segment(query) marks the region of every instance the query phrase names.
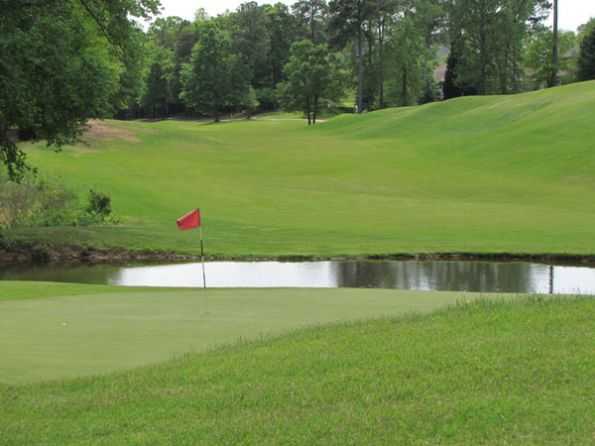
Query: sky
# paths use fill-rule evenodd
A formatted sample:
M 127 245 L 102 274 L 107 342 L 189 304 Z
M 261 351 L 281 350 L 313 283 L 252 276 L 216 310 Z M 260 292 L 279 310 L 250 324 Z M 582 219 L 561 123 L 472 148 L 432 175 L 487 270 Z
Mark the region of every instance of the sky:
M 171 16 L 173 15 L 188 19 L 193 19 L 195 11 L 199 8 L 204 8 L 211 15 L 216 15 L 224 12 L 227 10 L 235 10 L 242 0 L 161 0 L 164 10 L 164 16 Z M 559 0 L 560 8 L 560 28 L 566 30 L 576 30 L 578 26 L 588 21 L 590 17 L 595 17 L 595 0 Z M 263 1 L 261 0 L 257 3 L 275 3 L 278 1 L 290 5 L 296 2 L 293 0 L 275 0 Z

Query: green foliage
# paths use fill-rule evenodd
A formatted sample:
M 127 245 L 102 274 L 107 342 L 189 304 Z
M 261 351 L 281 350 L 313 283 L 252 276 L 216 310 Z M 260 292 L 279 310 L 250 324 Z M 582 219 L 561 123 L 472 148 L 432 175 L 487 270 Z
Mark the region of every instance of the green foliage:
M 111 197 L 105 193 L 94 191 L 92 188 L 89 192 L 88 200 L 88 204 L 85 212 L 95 220 L 100 222 L 104 222 L 111 216 L 112 210 L 111 201 Z
M 448 57 L 444 83 L 443 86 L 443 96 L 446 100 L 462 96 L 475 95 L 477 93 L 473 85 L 467 84 L 461 80 L 465 76 L 458 71 L 464 68 L 464 63 L 461 59 L 465 56 L 464 55 L 460 39 L 457 39 L 452 43 Z
M 173 102 L 172 93 L 172 87 L 174 71 L 174 66 L 173 55 L 171 51 L 164 48 L 158 48 L 153 51 L 148 75 L 146 81 L 146 87 L 142 102 L 147 112 L 154 118 L 169 115 L 169 104 Z
M 589 34 L 584 37 L 581 43 L 579 60 L 578 61 L 578 79 L 582 81 L 591 80 L 595 79 L 595 27 L 593 27 Z
M 317 44 L 323 43 L 327 41 L 327 32 L 329 8 L 325 0 L 298 0 L 293 4 L 292 9 L 295 16 L 296 16 L 301 29 L 300 37 L 303 39 L 306 38 Z
M 75 194 L 60 184 L 40 179 L 30 174 L 23 177 L 18 184 L 5 178 L 0 178 L 0 228 L 8 228 L 24 226 L 55 226 L 77 224 L 79 215 L 78 202 Z
M 257 90 L 256 91 L 256 96 L 261 108 L 266 111 L 270 111 L 275 110 L 279 108 L 279 103 L 275 89 L 271 88 L 262 88 Z
M 552 48 L 553 34 L 551 30 L 547 29 L 543 29 L 531 34 L 528 39 L 525 47 L 524 62 L 532 88 L 537 89 L 545 88 L 549 84 L 553 68 L 552 63 Z M 574 81 L 576 76 L 576 66 L 577 60 L 575 51 L 577 44 L 576 35 L 572 32 L 559 32 L 559 60 L 558 67 L 560 80 L 563 85 Z
M 325 45 L 316 45 L 309 40 L 303 40 L 292 45 L 290 58 L 284 70 L 288 82 L 281 84 L 279 89 L 280 101 L 284 109 L 288 111 L 302 111 L 307 118 L 309 124 L 316 124 L 317 117 L 322 103 L 337 102 L 342 98 L 345 88 L 346 74 L 339 56 L 331 53 Z
M 591 18 L 589 21 L 582 25 L 578 27 L 578 37 L 577 35 L 579 46 L 583 40 L 595 30 L 595 18 Z
M 29 131 L 49 144 L 59 146 L 76 138 L 87 119 L 109 114 L 112 110 L 112 101 L 119 89 L 119 79 L 122 68 L 120 60 L 127 55 L 129 38 L 133 28 L 132 16 L 145 17 L 157 11 L 158 0 L 122 0 L 107 2 L 97 0 L 49 2 L 9 2 L 2 0 L 0 4 L 0 53 L 11 62 L 0 64 L 0 161 L 7 165 L 12 179 L 21 179 L 25 165 L 23 153 L 19 151 L 9 133 L 13 129 Z
M 225 30 L 230 33 L 231 37 L 230 43 L 234 53 L 240 60 L 244 74 L 249 83 L 254 87 L 271 86 L 269 57 L 272 42 L 269 33 L 269 22 L 266 10 L 263 6 L 259 6 L 255 1 L 249 1 L 240 4 L 237 10 L 230 18 L 230 28 Z M 245 88 L 241 85 L 240 89 Z
M 416 22 L 419 18 L 414 15 L 407 15 L 394 26 L 388 47 L 387 52 L 391 57 L 391 61 L 387 65 L 387 70 L 389 74 L 389 80 L 387 88 L 387 98 L 389 104 L 404 106 L 417 104 L 428 88 L 428 83 L 432 83 L 433 70 L 435 65 L 435 52 L 432 46 L 428 47 L 426 37 L 421 31 L 422 27 Z M 428 94 L 427 102 L 431 101 L 433 94 Z
M 259 106 L 260 105 L 254 88 L 250 87 L 249 88 L 246 95 L 242 102 L 243 107 L 248 119 L 250 119 L 254 113 L 258 110 Z
M 215 121 L 219 121 L 222 111 L 238 109 L 242 104 L 243 100 L 247 97 L 249 85 L 246 68 L 239 57 L 232 52 L 231 41 L 224 31 L 220 30 L 218 24 L 211 22 L 207 22 L 200 28 L 200 38 L 193 50 L 191 62 L 183 68 L 183 87 L 182 98 L 189 108 L 199 113 L 214 116 Z
M 449 10 L 450 20 L 450 39 L 453 45 L 457 45 L 458 57 L 456 81 L 460 88 L 471 89 L 480 94 L 505 94 L 522 90 L 522 49 L 525 40 L 533 28 L 538 27 L 547 16 L 546 12 L 550 5 L 544 0 L 462 0 L 450 4 Z

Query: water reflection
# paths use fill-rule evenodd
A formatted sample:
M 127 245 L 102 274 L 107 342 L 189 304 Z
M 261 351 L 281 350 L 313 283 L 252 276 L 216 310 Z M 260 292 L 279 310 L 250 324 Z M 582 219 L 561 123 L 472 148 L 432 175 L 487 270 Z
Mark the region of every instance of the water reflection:
M 482 292 L 577 294 L 595 294 L 595 268 L 559 266 L 523 263 L 431 261 L 418 262 L 414 261 L 329 261 L 288 263 L 274 262 L 211 262 L 206 265 L 208 287 L 297 287 L 330 288 L 352 287 L 357 288 L 380 288 Z M 66 267 L 55 266 L 16 268 L 0 271 L 0 279 L 90 283 L 129 286 L 178 287 L 199 287 L 203 285 L 200 264 L 175 264 L 177 265 L 124 267 L 110 266 L 88 266 Z

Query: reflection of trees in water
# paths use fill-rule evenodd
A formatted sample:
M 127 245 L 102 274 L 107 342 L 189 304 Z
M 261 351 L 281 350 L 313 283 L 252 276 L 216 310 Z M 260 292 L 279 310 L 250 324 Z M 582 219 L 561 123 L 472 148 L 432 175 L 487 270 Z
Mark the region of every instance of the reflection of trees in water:
M 76 266 L 46 265 L 41 266 L 34 266 L 18 267 L 7 269 L 0 271 L 0 280 L 22 280 L 35 281 L 58 282 L 87 283 L 88 284 L 108 284 L 109 280 L 119 269 L 119 267 L 90 265 Z
M 538 290 L 534 278 L 536 271 L 534 265 L 519 263 L 456 262 L 437 261 L 435 262 L 346 262 L 337 264 L 337 281 L 340 287 L 364 287 L 436 290 L 459 290 L 463 291 L 534 292 Z

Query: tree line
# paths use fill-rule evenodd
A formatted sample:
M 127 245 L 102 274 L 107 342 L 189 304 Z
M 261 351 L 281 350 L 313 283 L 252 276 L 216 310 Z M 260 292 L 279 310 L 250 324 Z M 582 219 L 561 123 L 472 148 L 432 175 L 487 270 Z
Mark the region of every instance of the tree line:
M 321 110 L 348 108 L 359 112 L 393 106 L 410 105 L 463 95 L 515 93 L 595 77 L 588 62 L 590 51 L 587 37 L 595 28 L 590 21 L 578 34 L 550 29 L 545 23 L 553 8 L 549 0 L 330 0 L 299 0 L 291 7 L 280 3 L 260 5 L 247 1 L 233 11 L 212 18 L 200 9 L 193 21 L 172 17 L 157 19 L 139 38 L 143 39 L 145 76 L 137 77 L 139 94 L 118 114 L 123 117 L 163 117 L 182 112 L 219 118 L 222 113 L 266 111 L 280 108 L 303 111 L 309 122 L 314 123 Z M 440 66 L 447 72 L 440 77 Z
M 0 0 L 0 125 L 0 161 L 8 166 L 10 175 L 16 179 L 25 166 L 24 156 L 15 143 L 17 138 L 45 139 L 56 147 L 77 137 L 87 119 L 98 117 L 139 118 L 160 118 L 182 114 L 220 119 L 223 115 L 240 112 L 249 117 L 257 111 L 282 109 L 302 112 L 312 125 L 324 111 L 368 111 L 393 106 L 405 106 L 465 95 L 514 93 L 575 81 L 595 78 L 595 21 L 590 21 L 576 33 L 550 29 L 545 22 L 553 6 L 548 0 L 298 0 L 291 7 L 281 3 L 261 5 L 246 1 L 235 10 L 213 17 L 199 9 L 192 21 L 176 17 L 157 18 L 145 29 L 139 21 L 152 19 L 159 13 L 159 0 Z

